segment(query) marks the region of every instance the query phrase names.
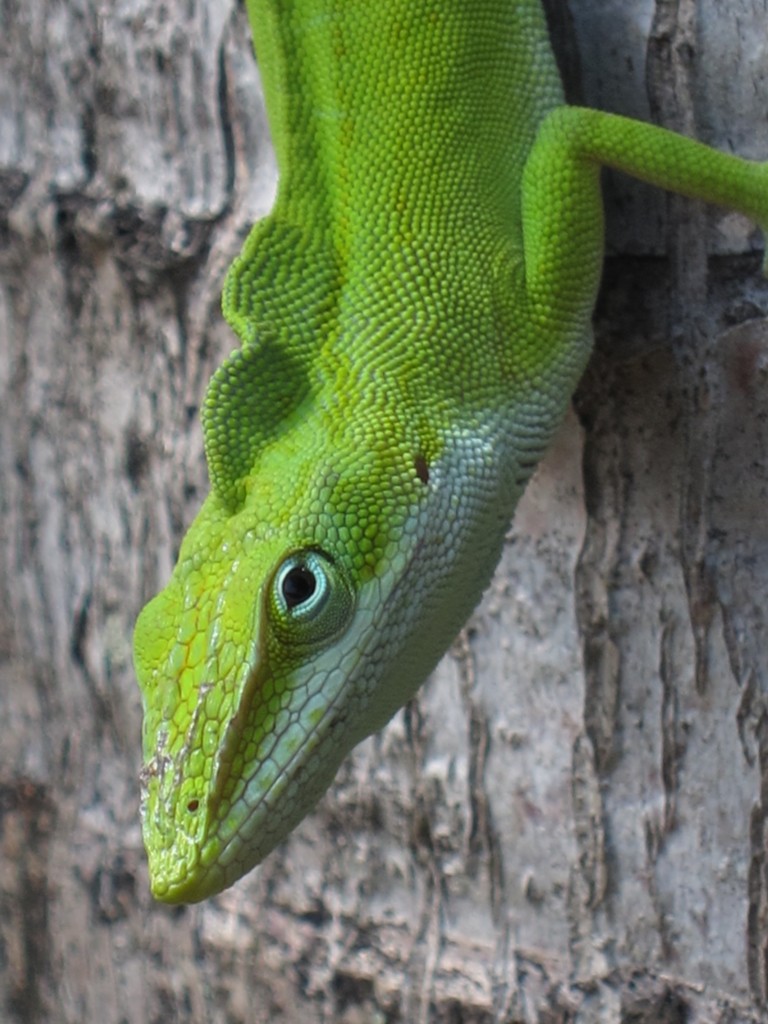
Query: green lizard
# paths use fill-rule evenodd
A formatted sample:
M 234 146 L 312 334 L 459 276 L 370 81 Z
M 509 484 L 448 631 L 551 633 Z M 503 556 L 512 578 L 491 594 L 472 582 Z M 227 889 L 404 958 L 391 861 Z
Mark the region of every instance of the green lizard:
M 388 721 L 427 676 L 479 599 L 495 568 L 515 503 L 563 414 L 590 352 L 592 311 L 603 261 L 599 166 L 610 165 L 656 185 L 738 209 L 764 226 L 768 220 L 768 169 L 639 122 L 565 105 L 538 0 L 247 0 L 281 178 L 272 214 L 254 227 L 226 280 L 222 309 L 242 343 L 212 378 L 201 412 L 212 488 L 184 541 L 171 581 L 138 617 L 134 658 L 144 701 L 143 823 L 153 894 L 164 902 L 197 901 L 225 888 L 262 860 L 311 809 L 354 744 Z

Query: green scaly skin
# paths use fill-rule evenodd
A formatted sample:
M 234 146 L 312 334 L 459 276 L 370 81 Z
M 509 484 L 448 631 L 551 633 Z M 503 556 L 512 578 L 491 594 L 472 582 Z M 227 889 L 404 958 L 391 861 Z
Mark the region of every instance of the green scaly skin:
M 212 378 L 202 412 L 212 490 L 186 536 L 170 584 L 142 611 L 135 632 L 135 661 L 144 701 L 143 824 L 154 896 L 166 902 L 197 901 L 224 889 L 262 860 L 312 808 L 352 746 L 385 723 L 423 681 L 474 607 L 493 572 L 516 500 L 558 424 L 591 350 L 590 320 L 603 258 L 599 165 L 608 164 L 663 187 L 739 209 L 764 225 L 768 219 L 768 170 L 650 126 L 593 111 L 565 107 L 540 5 L 532 0 L 248 0 L 280 173 L 278 196 L 271 215 L 255 226 L 226 280 L 223 311 L 242 344 Z

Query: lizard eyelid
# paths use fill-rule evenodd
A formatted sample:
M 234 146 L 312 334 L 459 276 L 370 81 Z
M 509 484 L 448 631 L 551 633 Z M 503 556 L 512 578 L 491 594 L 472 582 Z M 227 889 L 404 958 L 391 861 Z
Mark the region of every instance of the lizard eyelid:
M 276 637 L 287 644 L 315 643 L 327 641 L 338 635 L 349 623 L 354 607 L 354 591 L 347 575 L 326 552 L 316 549 L 293 552 L 284 558 L 275 573 L 268 603 L 269 618 Z

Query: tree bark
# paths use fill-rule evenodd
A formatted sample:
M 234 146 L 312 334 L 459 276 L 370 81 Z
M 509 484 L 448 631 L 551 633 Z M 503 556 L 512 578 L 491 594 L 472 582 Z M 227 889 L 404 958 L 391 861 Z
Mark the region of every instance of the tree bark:
M 274 1022 L 525 1024 L 741 1024 L 768 1020 L 768 623 L 768 326 L 768 287 L 759 275 L 759 236 L 746 221 L 612 178 L 607 182 L 608 254 L 594 357 L 566 423 L 519 506 L 501 565 L 483 603 L 431 680 L 385 730 L 356 749 L 316 811 L 264 865 L 232 889 L 199 907 L 168 909 L 151 902 L 139 827 L 140 701 L 131 666 L 130 637 L 136 613 L 168 577 L 180 539 L 207 488 L 197 411 L 207 379 L 235 343 L 217 310 L 223 275 L 251 223 L 269 208 L 276 178 L 244 12 L 229 0 L 8 1 L 4 4 L 0 130 L 0 1019 L 10 1023 Z M 551 0 L 553 30 L 572 98 L 668 125 L 747 156 L 768 158 L 768 57 L 764 0 L 570 0 Z

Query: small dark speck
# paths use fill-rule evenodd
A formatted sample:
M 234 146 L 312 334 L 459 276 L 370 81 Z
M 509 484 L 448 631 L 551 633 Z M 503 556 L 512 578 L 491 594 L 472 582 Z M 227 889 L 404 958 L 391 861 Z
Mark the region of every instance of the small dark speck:
M 187 810 L 192 813 L 197 811 L 199 807 L 199 800 L 193 799 L 188 802 L 187 806 Z
M 84 668 L 86 663 L 85 654 L 85 644 L 87 632 L 91 595 L 87 594 L 83 600 L 74 617 L 72 628 L 70 648 L 72 657 L 79 667 Z
M 301 914 L 301 920 L 317 928 L 321 927 L 329 923 L 332 919 L 332 915 L 322 900 L 317 899 L 310 909 Z
M 147 445 L 133 430 L 129 430 L 126 438 L 125 455 L 125 466 L 128 477 L 134 487 L 138 487 L 146 471 L 149 459 L 149 451 Z
M 422 454 L 417 454 L 414 459 L 414 466 L 418 479 L 425 485 L 429 483 L 429 467 L 425 458 Z

